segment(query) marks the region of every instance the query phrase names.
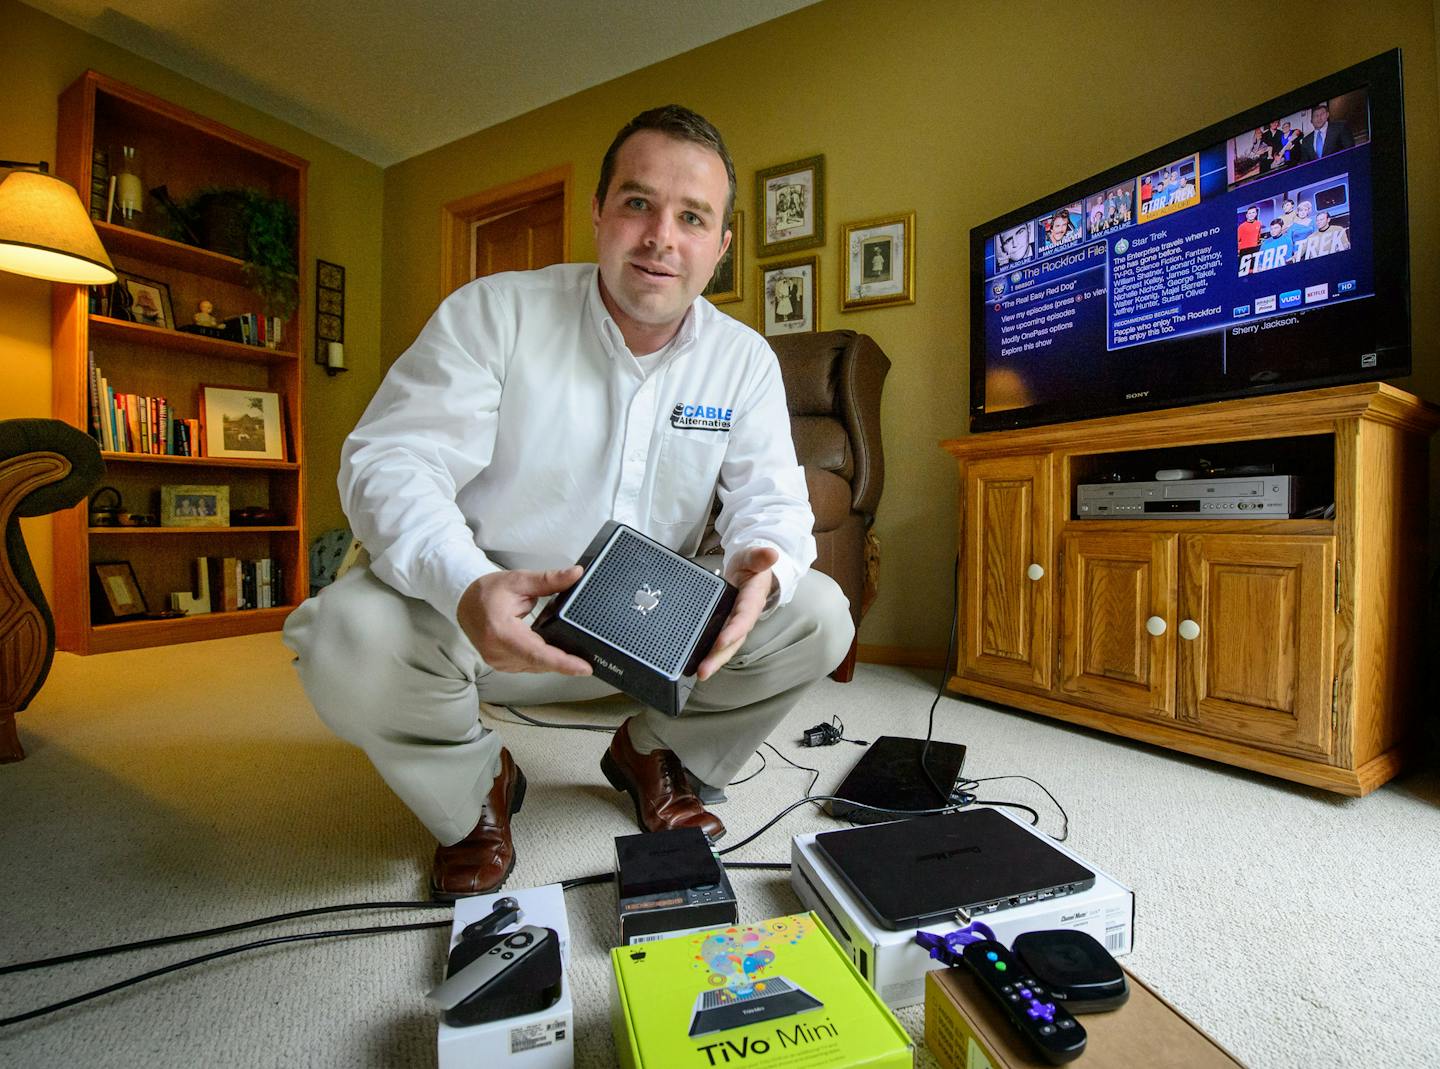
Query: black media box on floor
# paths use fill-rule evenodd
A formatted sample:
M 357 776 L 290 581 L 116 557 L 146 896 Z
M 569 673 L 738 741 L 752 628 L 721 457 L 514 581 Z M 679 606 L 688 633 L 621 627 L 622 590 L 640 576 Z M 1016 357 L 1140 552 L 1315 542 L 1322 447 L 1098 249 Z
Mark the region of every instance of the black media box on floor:
M 495 976 L 493 980 L 441 1015 L 445 1023 L 454 1027 L 466 1027 L 537 1012 L 554 1005 L 561 995 L 563 968 L 558 936 L 553 930 L 547 930 L 549 936 L 540 941 L 534 953 L 516 957 L 512 967 Z M 504 932 L 463 941 L 451 950 L 446 977 L 453 976 L 489 950 L 515 936 L 515 932 Z
M 737 591 L 729 582 L 628 526 L 610 520 L 601 529 L 578 562 L 585 570 L 579 581 L 550 601 L 532 626 L 548 643 L 591 662 L 597 676 L 634 698 L 670 716 L 679 716 L 689 697 L 700 662 L 710 650 L 732 609 Z
M 738 923 L 738 910 L 734 892 L 723 867 L 704 833 L 694 827 L 624 836 L 615 838 L 615 858 L 620 937 L 620 946 Z

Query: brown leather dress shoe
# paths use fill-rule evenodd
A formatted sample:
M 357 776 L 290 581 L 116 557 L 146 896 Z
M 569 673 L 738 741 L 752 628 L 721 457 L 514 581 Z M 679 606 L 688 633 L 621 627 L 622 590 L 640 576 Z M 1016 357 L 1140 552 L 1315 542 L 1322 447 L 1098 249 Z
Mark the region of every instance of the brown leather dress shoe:
M 432 898 L 443 901 L 492 892 L 502 887 L 516 863 L 511 834 L 511 817 L 521 809 L 526 789 L 526 779 L 505 748 L 500 755 L 500 770 L 491 787 L 479 822 L 469 835 L 451 846 L 437 846 L 433 865 L 431 886 Z
M 637 823 L 641 830 L 652 832 L 692 827 L 699 828 L 713 843 L 726 834 L 723 822 L 707 810 L 690 787 L 681 760 L 672 750 L 658 750 L 649 754 L 639 754 L 629 740 L 627 719 L 615 733 L 609 748 L 601 761 L 602 772 L 615 789 L 629 793 L 634 804 Z

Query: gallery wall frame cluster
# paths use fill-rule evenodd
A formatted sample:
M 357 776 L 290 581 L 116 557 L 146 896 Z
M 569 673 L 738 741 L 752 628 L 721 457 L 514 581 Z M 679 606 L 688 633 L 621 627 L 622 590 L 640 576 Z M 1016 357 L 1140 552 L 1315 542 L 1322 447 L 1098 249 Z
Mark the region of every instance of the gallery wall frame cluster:
M 703 294 L 717 305 L 743 300 L 747 236 L 754 242 L 755 279 L 758 312 L 756 326 L 766 337 L 820 331 L 823 294 L 819 254 L 793 255 L 826 245 L 826 156 L 819 154 L 756 170 L 754 184 L 754 232 L 747 235 L 743 210 L 734 211 L 729 221 L 732 240 Z M 842 313 L 915 303 L 916 212 L 905 211 L 842 223 L 839 228 L 839 305 Z

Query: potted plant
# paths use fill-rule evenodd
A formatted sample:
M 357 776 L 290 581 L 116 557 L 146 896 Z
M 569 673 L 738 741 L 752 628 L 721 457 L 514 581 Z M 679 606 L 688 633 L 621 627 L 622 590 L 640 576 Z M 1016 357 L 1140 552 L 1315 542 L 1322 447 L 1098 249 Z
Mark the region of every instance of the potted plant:
M 298 217 L 289 202 L 253 188 L 207 188 L 201 190 L 180 204 L 168 204 L 174 223 L 174 236 L 180 240 L 195 240 L 204 248 L 243 259 L 246 283 L 259 296 L 266 313 L 288 318 L 298 305 Z

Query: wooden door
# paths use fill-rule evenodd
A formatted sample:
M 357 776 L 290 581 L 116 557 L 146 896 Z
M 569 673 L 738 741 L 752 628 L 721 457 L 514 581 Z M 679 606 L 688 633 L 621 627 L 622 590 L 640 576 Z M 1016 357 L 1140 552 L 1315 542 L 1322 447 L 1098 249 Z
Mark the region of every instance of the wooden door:
M 1332 713 L 1334 680 L 1335 582 L 1335 541 L 1329 536 L 1181 535 L 1178 639 L 1180 718 L 1212 734 L 1277 751 L 1308 755 L 1332 755 Z
M 445 204 L 442 213 L 441 240 L 441 297 L 478 277 L 508 270 L 525 270 L 568 261 L 572 168 L 565 165 Z
M 563 262 L 563 194 L 557 191 L 536 201 L 492 217 L 478 220 L 471 224 L 471 278 L 507 271 L 532 269 Z
M 964 507 L 962 512 L 959 673 L 967 677 L 1034 690 L 1049 690 L 1053 653 L 1051 624 L 1052 576 L 1051 462 L 1048 456 L 980 458 L 962 464 Z
M 1078 699 L 1124 715 L 1173 720 L 1175 707 L 1175 581 L 1177 542 L 1174 534 L 1119 533 L 1103 530 L 1068 533 L 1063 540 L 1061 655 L 1061 689 Z

